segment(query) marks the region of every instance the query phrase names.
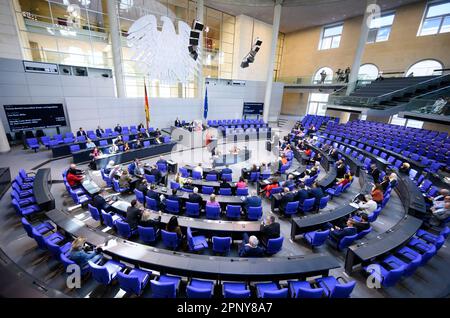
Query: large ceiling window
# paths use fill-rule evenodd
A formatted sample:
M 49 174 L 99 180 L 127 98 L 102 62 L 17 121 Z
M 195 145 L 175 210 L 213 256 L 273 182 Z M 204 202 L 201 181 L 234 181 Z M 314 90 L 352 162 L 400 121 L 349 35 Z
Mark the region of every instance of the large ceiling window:
M 328 49 L 337 48 L 339 47 L 342 33 L 343 29 L 343 24 L 337 24 L 339 25 L 334 24 L 336 25 L 326 26 L 323 29 L 323 30 L 319 47 L 319 50 L 324 50 Z
M 425 13 L 418 35 L 421 36 L 431 35 L 450 32 L 450 1 L 446 1 L 432 2 L 428 4 Z
M 425 60 L 418 62 L 411 66 L 406 73 L 406 76 L 422 76 L 441 75 L 443 66 L 439 61 L 433 60 Z
M 373 19 L 371 22 L 370 28 L 368 36 L 367 43 L 373 43 L 377 42 L 388 41 L 395 15 L 395 13 L 386 13 L 377 18 Z

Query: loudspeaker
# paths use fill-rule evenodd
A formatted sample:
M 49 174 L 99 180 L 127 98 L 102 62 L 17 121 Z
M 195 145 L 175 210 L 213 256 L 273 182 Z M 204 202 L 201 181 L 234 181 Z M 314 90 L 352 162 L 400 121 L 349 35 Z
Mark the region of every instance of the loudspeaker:
M 198 21 L 196 20 L 194 20 L 192 25 L 192 29 L 195 30 L 199 31 L 203 31 L 204 25 Z
M 199 42 L 199 39 L 191 38 L 189 40 L 189 44 L 193 46 L 198 46 Z
M 241 68 L 245 68 L 249 67 L 249 64 L 247 60 L 245 60 L 241 62 Z
M 197 60 L 198 56 L 198 53 L 195 51 L 194 51 L 190 53 L 190 56 L 195 60 Z
M 256 47 L 257 46 L 261 46 L 262 44 L 262 39 L 261 41 L 258 37 L 255 42 Z
M 200 32 L 194 31 L 190 31 L 190 37 L 193 38 L 199 39 L 200 37 Z

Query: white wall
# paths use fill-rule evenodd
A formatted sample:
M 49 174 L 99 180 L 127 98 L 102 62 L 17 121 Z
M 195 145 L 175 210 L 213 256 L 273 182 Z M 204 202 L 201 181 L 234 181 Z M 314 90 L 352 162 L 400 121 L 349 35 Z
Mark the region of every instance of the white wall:
M 0 57 L 7 58 L 18 59 L 22 59 L 22 52 L 17 30 L 14 13 L 12 0 L 0 0 Z
M 270 54 L 270 47 L 272 35 L 272 26 L 256 19 L 243 15 L 236 16 L 233 64 L 233 79 L 245 80 L 262 81 L 266 81 Z M 241 62 L 245 56 L 249 53 L 254 42 L 259 37 L 263 42 L 260 51 L 256 54 L 255 61 L 248 68 L 242 69 L 240 66 Z

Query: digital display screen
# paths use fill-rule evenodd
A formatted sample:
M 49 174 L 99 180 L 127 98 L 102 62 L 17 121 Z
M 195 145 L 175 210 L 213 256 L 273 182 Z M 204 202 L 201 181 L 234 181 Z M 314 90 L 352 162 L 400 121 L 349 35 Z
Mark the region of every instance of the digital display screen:
M 254 102 L 244 102 L 243 111 L 243 115 L 263 115 L 263 113 L 264 103 Z
M 4 105 L 5 114 L 11 131 L 13 132 L 17 131 L 59 127 L 67 125 L 64 111 L 63 104 L 29 104 L 25 105 Z

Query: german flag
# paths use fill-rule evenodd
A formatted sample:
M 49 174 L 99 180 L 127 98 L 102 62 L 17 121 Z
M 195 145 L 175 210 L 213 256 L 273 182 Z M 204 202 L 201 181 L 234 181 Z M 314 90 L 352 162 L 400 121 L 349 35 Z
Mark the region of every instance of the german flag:
M 149 126 L 150 115 L 149 112 L 149 106 L 147 90 L 146 86 L 145 77 L 144 80 L 144 87 L 145 95 L 144 100 L 145 98 L 145 111 L 146 127 L 148 130 Z

